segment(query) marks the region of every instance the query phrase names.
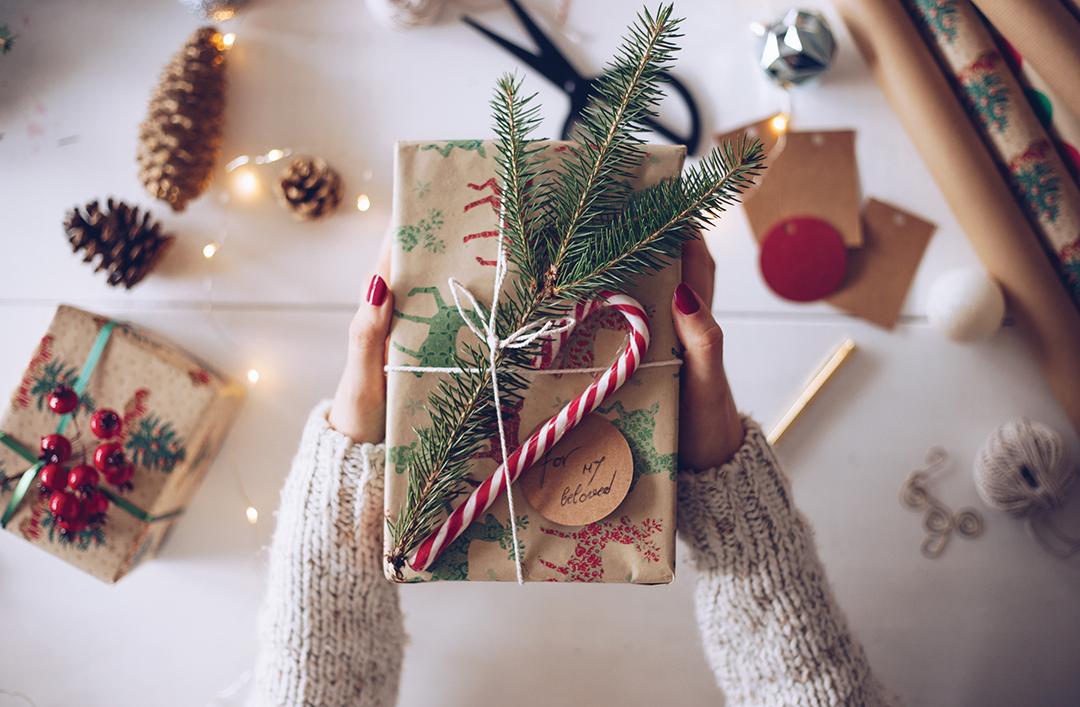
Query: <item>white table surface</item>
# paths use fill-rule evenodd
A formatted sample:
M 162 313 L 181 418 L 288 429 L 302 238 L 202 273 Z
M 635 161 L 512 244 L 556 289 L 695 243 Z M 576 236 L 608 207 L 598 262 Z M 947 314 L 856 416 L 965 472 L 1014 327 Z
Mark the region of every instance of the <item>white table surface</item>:
M 497 75 L 519 67 L 511 57 L 456 20 L 466 3 L 448 6 L 437 25 L 402 34 L 378 26 L 360 0 L 252 0 L 248 11 L 223 27 L 238 34 L 230 59 L 224 159 L 286 147 L 324 157 L 345 176 L 346 208 L 321 224 L 296 225 L 265 193 L 280 164 L 256 169 L 263 196 L 221 204 L 228 181 L 221 165 L 213 189 L 179 216 L 151 200 L 139 184 L 134 160 L 138 126 L 161 69 L 199 23 L 172 0 L 4 0 L 0 16 L 20 36 L 13 52 L 0 58 L 0 391 L 15 387 L 58 302 L 66 302 L 150 326 L 241 378 L 254 366 L 262 375 L 206 482 L 160 556 L 110 587 L 7 533 L 0 533 L 0 689 L 25 693 L 38 707 L 237 704 L 238 697 L 215 697 L 253 664 L 254 623 L 278 493 L 311 405 L 332 393 L 344 358 L 344 334 L 390 216 L 392 145 L 397 140 L 490 137 L 487 101 Z M 795 306 L 774 297 L 759 280 L 749 228 L 740 209 L 728 214 L 707 238 L 718 262 L 715 312 L 726 333 L 728 370 L 739 405 L 767 424 L 776 420 L 826 354 L 845 336 L 855 337 L 860 350 L 779 446 L 797 501 L 816 529 L 818 547 L 837 595 L 880 677 L 911 705 L 1074 705 L 1080 702 L 1080 559 L 1059 561 L 1039 552 L 1020 524 L 981 506 L 969 472 L 976 450 L 995 426 L 1022 415 L 1049 423 L 1078 451 L 1078 440 L 1011 326 L 983 344 L 960 346 L 943 341 L 926 323 L 925 295 L 940 272 L 978 262 L 929 174 L 859 58 L 835 13 L 824 7 L 840 42 L 835 66 L 822 85 L 793 93 L 794 128 L 855 128 L 862 192 L 918 213 L 939 224 L 895 330 L 890 333 L 823 305 Z M 400 705 L 715 705 L 723 702 L 701 653 L 692 612 L 693 574 L 680 545 L 678 579 L 667 587 L 439 583 L 401 590 L 410 635 Z M 675 12 L 688 17 L 678 73 L 696 95 L 708 135 L 774 114 L 782 98 L 756 68 L 750 22 L 780 15 L 784 3 L 680 0 Z M 131 292 L 113 290 L 70 253 L 61 225 L 66 209 L 109 194 L 149 208 L 180 238 L 160 270 Z M 987 529 L 978 540 L 953 539 L 937 561 L 919 555 L 920 515 L 900 507 L 896 491 L 933 444 L 947 448 L 955 464 L 932 488 L 947 505 L 979 507 Z M 569 20 L 581 43 L 560 42 L 584 71 L 597 71 L 610 56 L 638 3 L 571 1 Z M 525 37 L 498 0 L 471 0 L 466 9 L 522 42 Z M 545 106 L 545 133 L 558 132 L 567 101 L 539 77 L 528 77 Z M 1075 497 L 1057 519 L 1063 528 L 1080 529 L 1080 502 Z M 256 526 L 244 519 L 245 494 L 262 514 Z M 202 258 L 201 248 L 227 235 L 213 260 Z M 361 192 L 372 198 L 366 214 L 349 207 Z M 552 0 L 531 0 L 527 5 L 550 15 Z M 0 707 L 27 703 L 0 691 Z

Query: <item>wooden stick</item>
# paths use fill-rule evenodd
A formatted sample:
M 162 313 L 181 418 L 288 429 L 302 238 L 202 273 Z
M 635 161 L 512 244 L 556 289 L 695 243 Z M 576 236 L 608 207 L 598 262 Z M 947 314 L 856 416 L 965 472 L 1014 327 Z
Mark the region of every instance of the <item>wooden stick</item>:
M 767 435 L 767 440 L 770 445 L 775 445 L 786 432 L 792 423 L 796 419 L 836 372 L 855 348 L 855 342 L 850 338 L 846 338 L 823 365 L 816 372 L 796 400 L 780 420 Z

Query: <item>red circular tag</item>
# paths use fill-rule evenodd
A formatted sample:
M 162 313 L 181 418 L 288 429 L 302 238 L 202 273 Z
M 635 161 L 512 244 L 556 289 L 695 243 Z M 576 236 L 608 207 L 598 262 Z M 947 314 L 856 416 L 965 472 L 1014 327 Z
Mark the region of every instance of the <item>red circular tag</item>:
M 779 222 L 765 235 L 760 254 L 760 268 L 765 281 L 775 293 L 786 299 L 798 302 L 809 302 L 823 298 L 835 292 L 843 282 L 846 266 L 846 251 L 842 238 L 836 229 L 824 221 L 810 217 L 794 217 Z

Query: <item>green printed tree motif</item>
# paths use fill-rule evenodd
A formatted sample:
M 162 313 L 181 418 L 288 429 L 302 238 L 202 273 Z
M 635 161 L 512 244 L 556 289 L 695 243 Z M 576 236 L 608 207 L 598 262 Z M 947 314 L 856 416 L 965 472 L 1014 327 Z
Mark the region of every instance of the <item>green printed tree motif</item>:
M 45 365 L 40 374 L 34 378 L 30 393 L 36 400 L 37 410 L 44 410 L 49 396 L 59 385 L 74 386 L 79 376 L 79 371 L 76 367 L 67 365 L 59 358 Z M 76 413 L 82 411 L 88 414 L 94 412 L 95 408 L 93 400 L 88 394 L 84 393 L 80 400 Z
M 1037 220 L 1049 223 L 1056 223 L 1059 213 L 1060 180 L 1049 159 L 1050 144 L 1043 142 L 1031 147 L 1023 154 L 1008 165 L 1009 172 L 1014 188 L 1023 201 L 1031 216 Z
M 88 550 L 91 545 L 98 546 L 106 544 L 102 524 L 87 526 L 74 535 L 68 534 L 61 534 L 55 524 L 56 518 L 50 513 L 46 512 L 42 516 L 40 524 L 43 529 L 47 529 L 49 542 L 57 542 L 62 545 L 70 545 L 80 550 Z
M 387 451 L 387 461 L 393 466 L 396 473 L 402 475 L 411 462 L 412 456 L 416 449 L 419 440 L 414 440 L 413 443 L 407 446 L 403 445 L 389 447 Z
M 601 414 L 608 415 L 613 412 L 618 416 L 610 420 L 615 427 L 627 439 L 634 465 L 633 476 L 630 488 L 632 490 L 641 476 L 667 472 L 669 479 L 674 480 L 677 472 L 677 453 L 659 454 L 653 444 L 656 424 L 655 417 L 659 410 L 659 402 L 655 402 L 650 408 L 627 411 L 620 400 L 606 408 L 596 408 Z
M 956 39 L 958 23 L 958 19 L 956 15 L 956 0 L 914 0 L 914 5 L 925 26 L 929 30 L 936 41 L 950 44 Z
M 455 147 L 462 150 L 469 151 L 475 151 L 482 158 L 486 159 L 486 153 L 481 140 L 454 140 L 445 142 L 443 145 L 431 144 L 421 147 L 422 151 L 436 150 L 442 157 L 447 158 Z
M 125 448 L 131 452 L 133 463 L 140 464 L 148 469 L 171 473 L 177 464 L 186 458 L 186 450 L 183 443 L 183 439 L 178 437 L 170 422 L 162 423 L 158 416 L 150 415 L 138 421 L 138 426 L 129 432 Z
M 999 134 L 1003 133 L 1008 129 L 1010 121 L 1010 111 L 1009 107 L 1010 93 L 1002 78 L 1001 69 L 1002 65 L 1001 58 L 995 51 L 980 58 L 969 69 L 957 76 L 969 108 L 975 117 L 986 130 Z
M 436 313 L 428 318 L 403 313 L 395 309 L 394 316 L 407 321 L 429 325 L 429 332 L 424 341 L 417 350 L 407 349 L 396 342 L 392 344 L 394 348 L 416 359 L 420 367 L 452 367 L 456 365 L 456 343 L 458 332 L 466 325 L 456 307 L 446 305 L 437 287 L 418 287 L 412 289 L 407 296 L 412 297 L 418 294 L 430 294 L 434 298 L 437 309 Z M 421 377 L 423 372 L 415 372 L 416 377 Z
M 483 523 L 475 522 L 466 529 L 462 535 L 441 553 L 431 568 L 430 581 L 463 581 L 467 579 L 469 566 L 468 555 L 469 549 L 473 541 L 496 542 L 508 553 L 508 559 L 514 560 L 513 536 L 509 525 L 505 526 L 498 521 L 493 514 L 488 513 Z M 516 523 L 519 532 L 524 531 L 528 524 L 528 516 L 517 516 Z M 518 549 L 519 553 L 524 553 L 524 543 L 519 540 Z
M 395 234 L 395 241 L 400 244 L 405 252 L 410 252 L 423 241 L 423 248 L 437 254 L 445 252 L 445 243 L 443 239 L 436 237 L 444 223 L 441 210 L 429 209 L 427 218 L 421 219 L 419 223 L 415 225 L 410 224 L 399 227 Z

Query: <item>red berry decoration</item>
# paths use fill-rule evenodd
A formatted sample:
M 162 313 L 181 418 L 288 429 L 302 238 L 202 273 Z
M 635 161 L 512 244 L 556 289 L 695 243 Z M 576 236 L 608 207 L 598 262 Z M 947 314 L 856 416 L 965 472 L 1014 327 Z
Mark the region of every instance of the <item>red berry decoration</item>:
M 84 515 L 88 523 L 95 525 L 102 521 L 108 509 L 109 501 L 105 495 L 99 492 L 92 492 L 83 500 L 82 509 Z
M 117 469 L 111 472 L 104 472 L 107 481 L 114 486 L 121 488 L 131 488 L 130 482 L 134 474 L 134 466 L 125 463 L 120 465 Z
M 96 448 L 93 457 L 94 467 L 107 476 L 116 472 L 119 467 L 124 464 L 124 458 L 122 445 L 115 442 L 108 442 L 100 445 Z
M 51 491 L 66 491 L 68 483 L 68 473 L 58 464 L 52 463 L 44 466 L 39 472 L 38 478 L 41 486 Z
M 56 521 L 56 525 L 60 531 L 61 536 L 66 538 L 76 535 L 86 527 L 86 521 L 81 518 L 61 518 Z
M 113 437 L 119 432 L 121 425 L 121 418 L 115 411 L 107 409 L 100 409 L 91 417 L 90 426 L 93 434 L 102 439 L 107 439 Z
M 48 463 L 62 463 L 70 458 L 72 450 L 71 445 L 68 439 L 62 435 L 56 433 L 42 437 L 40 446 L 42 454 L 40 458 Z
M 56 517 L 73 520 L 79 518 L 81 513 L 81 504 L 78 498 L 71 494 L 66 492 L 54 492 L 49 501 L 49 508 L 51 513 Z
M 59 385 L 51 393 L 48 401 L 48 405 L 51 411 L 57 414 L 68 414 L 75 410 L 78 405 L 79 397 L 73 389 L 65 385 Z
M 84 491 L 97 485 L 99 481 L 99 473 L 92 467 L 85 464 L 80 464 L 72 469 L 67 478 L 67 483 L 74 489 L 78 491 Z

